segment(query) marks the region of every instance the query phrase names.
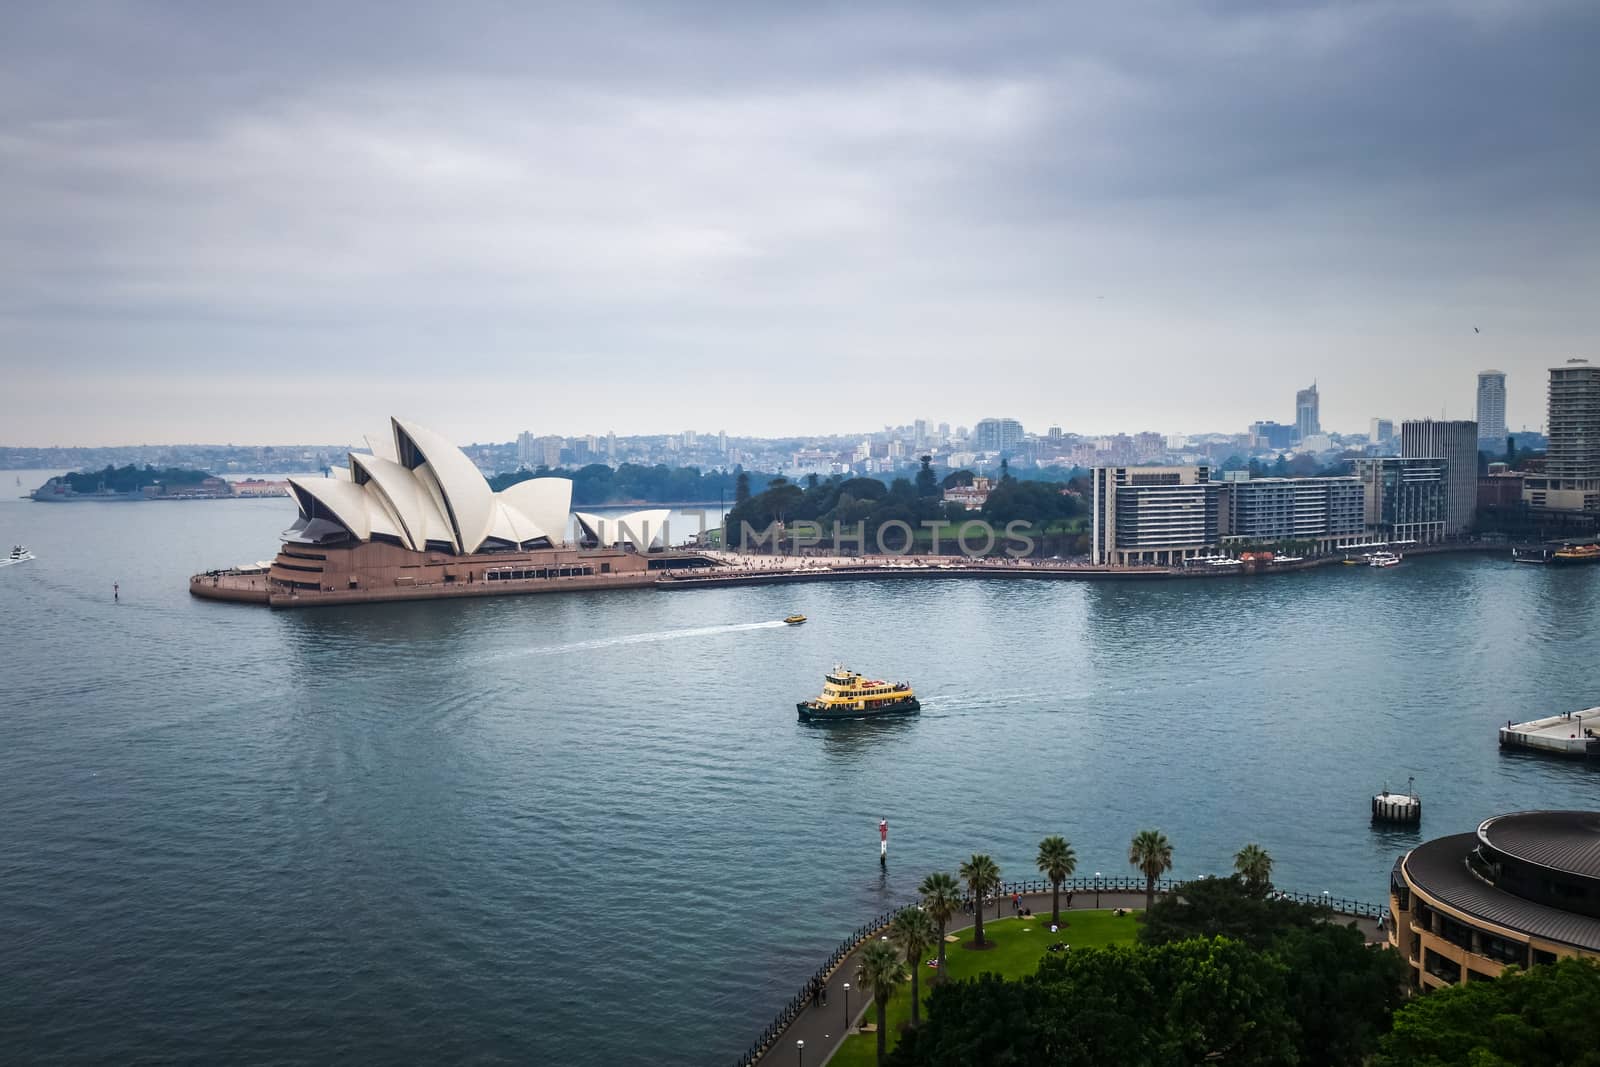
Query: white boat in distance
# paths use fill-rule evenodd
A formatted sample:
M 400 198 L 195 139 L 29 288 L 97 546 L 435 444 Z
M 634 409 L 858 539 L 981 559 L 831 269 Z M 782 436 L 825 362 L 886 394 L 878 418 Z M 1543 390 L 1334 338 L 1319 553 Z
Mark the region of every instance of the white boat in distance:
M 1368 565 L 1372 567 L 1384 568 L 1398 565 L 1404 557 L 1399 554 L 1383 551 L 1371 553 L 1368 557 Z
M 8 566 L 19 563 L 29 561 L 35 558 L 31 552 L 23 545 L 14 545 L 8 556 L 0 559 L 0 567 Z

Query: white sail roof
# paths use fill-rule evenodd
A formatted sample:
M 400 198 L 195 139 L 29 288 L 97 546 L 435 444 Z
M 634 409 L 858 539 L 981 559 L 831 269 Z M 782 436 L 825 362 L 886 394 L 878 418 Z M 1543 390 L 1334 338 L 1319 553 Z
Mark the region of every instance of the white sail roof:
M 445 549 L 466 555 L 489 547 L 524 548 L 564 541 L 571 498 L 571 481 L 559 477 L 526 480 L 498 494 L 492 491 L 483 475 L 460 449 L 426 427 L 392 418 L 390 441 L 367 437 L 372 453 L 350 452 L 348 469 L 337 469 L 333 478 L 290 478 L 300 510 L 300 521 L 290 533 L 305 539 L 333 540 L 345 534 L 361 542 L 379 537 L 414 550 Z
M 602 516 L 586 512 L 575 512 L 574 516 L 578 522 L 581 538 L 605 547 L 624 544 L 647 549 L 665 546 L 670 509 L 648 509 L 631 512 L 618 516 Z

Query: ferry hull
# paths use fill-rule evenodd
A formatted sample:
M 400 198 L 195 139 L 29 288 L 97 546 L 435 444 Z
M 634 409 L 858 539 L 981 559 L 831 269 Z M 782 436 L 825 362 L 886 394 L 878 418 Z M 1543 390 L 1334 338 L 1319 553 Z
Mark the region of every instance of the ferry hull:
M 798 721 L 809 722 L 843 721 L 917 714 L 921 711 L 919 699 L 912 699 L 882 704 L 872 708 L 856 709 L 852 708 L 830 709 L 821 709 L 810 706 L 806 701 L 797 703 Z

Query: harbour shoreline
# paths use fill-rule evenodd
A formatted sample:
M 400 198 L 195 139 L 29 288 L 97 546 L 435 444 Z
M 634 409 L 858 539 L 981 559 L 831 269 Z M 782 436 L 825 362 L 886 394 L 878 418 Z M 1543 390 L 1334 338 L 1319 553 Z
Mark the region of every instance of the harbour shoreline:
M 1346 562 L 1342 554 L 1284 563 L 1252 562 L 1236 567 L 1109 567 L 1050 561 L 934 556 L 850 557 L 828 556 L 754 556 L 718 551 L 676 551 L 651 557 L 680 564 L 681 568 L 579 576 L 493 584 L 423 583 L 382 588 L 278 591 L 265 572 L 236 568 L 191 575 L 188 591 L 196 598 L 268 606 L 274 610 L 372 603 L 631 589 L 681 590 L 733 586 L 886 579 L 1000 579 L 1078 581 L 1139 581 L 1237 578 L 1306 571 Z M 1493 554 L 1507 551 L 1510 546 L 1468 543 L 1424 546 L 1409 549 L 1407 556 L 1459 553 Z M 686 565 L 692 560 L 706 561 L 704 567 Z

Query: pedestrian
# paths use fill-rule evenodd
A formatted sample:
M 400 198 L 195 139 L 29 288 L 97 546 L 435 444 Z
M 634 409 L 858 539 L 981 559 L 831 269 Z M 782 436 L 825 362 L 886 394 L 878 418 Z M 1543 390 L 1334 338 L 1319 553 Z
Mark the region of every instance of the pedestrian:
M 823 1007 L 827 1005 L 828 997 L 827 983 L 824 979 L 820 984 L 819 994 L 820 998 L 820 1003 Z
M 1073 892 L 1070 888 L 1066 894 L 1067 900 L 1067 908 L 1070 910 L 1072 906 Z
M 119 583 L 114 582 L 113 588 L 114 598 L 114 602 L 119 602 Z

